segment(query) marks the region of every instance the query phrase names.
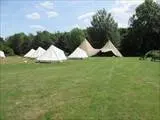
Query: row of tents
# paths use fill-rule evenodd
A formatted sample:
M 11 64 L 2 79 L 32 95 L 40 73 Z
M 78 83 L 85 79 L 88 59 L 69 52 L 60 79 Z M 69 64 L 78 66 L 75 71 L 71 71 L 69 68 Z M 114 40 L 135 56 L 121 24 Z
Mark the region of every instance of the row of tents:
M 112 52 L 115 56 L 122 57 L 122 55 L 112 43 L 111 41 L 108 41 L 103 48 L 100 49 L 96 49 L 92 47 L 90 43 L 85 39 L 81 44 L 81 45 L 76 48 L 68 57 L 68 58 L 73 59 L 83 59 L 88 57 L 93 56 L 99 53 L 100 52 L 104 53 L 108 52 Z M 62 61 L 67 60 L 67 56 L 66 58 L 64 51 L 60 49 L 53 45 L 52 45 L 46 50 L 45 51 L 42 47 L 38 47 L 37 50 L 32 49 L 23 56 L 25 57 L 30 58 L 34 58 L 38 61 L 41 62 L 45 62 Z

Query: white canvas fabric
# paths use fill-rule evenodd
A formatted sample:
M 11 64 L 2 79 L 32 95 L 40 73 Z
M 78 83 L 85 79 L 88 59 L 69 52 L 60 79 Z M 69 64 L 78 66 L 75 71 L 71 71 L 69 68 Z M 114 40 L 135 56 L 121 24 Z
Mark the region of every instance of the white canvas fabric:
M 41 47 L 38 47 L 36 51 L 31 55 L 31 58 L 36 58 L 40 56 L 45 52 L 47 51 L 45 50 Z
M 64 51 L 58 48 L 53 45 L 51 45 L 44 54 L 38 57 L 37 60 L 37 61 L 44 62 L 51 62 L 58 61 L 62 61 L 67 59 L 64 53 Z
M 27 52 L 24 56 L 25 57 L 26 57 L 30 58 L 35 51 L 36 50 L 32 49 L 31 50 Z
M 114 46 L 110 40 L 104 45 L 104 46 L 101 50 L 101 52 L 107 52 L 112 51 L 115 56 L 122 57 L 122 55 L 115 46 Z
M 5 55 L 3 51 L 0 51 L 0 56 L 1 58 L 5 58 Z
M 101 49 L 96 49 L 92 47 L 90 43 L 85 39 L 81 44 L 79 47 L 80 48 L 84 50 L 87 54 L 89 56 L 93 56 L 97 54 L 100 50 Z
M 85 51 L 78 47 L 78 48 L 75 49 L 68 57 L 68 58 L 77 59 L 83 59 L 88 57 L 87 53 Z

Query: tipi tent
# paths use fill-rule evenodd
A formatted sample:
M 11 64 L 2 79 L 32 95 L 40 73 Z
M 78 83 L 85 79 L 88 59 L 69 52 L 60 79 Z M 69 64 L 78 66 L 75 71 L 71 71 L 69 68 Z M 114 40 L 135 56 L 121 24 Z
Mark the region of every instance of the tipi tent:
M 49 62 L 58 61 L 62 61 L 67 59 L 64 53 L 64 51 L 62 51 L 62 50 L 58 48 L 53 45 L 51 45 L 44 54 L 38 57 L 37 60 L 37 61 L 44 62 Z
M 122 57 L 122 55 L 118 50 L 112 43 L 110 40 L 104 45 L 104 46 L 101 50 L 101 52 L 107 52 L 112 51 L 112 52 L 115 56 Z
M 36 58 L 40 56 L 45 52 L 47 51 L 43 49 L 44 48 L 38 47 L 36 51 L 31 55 L 31 58 Z
M 93 48 L 87 40 L 86 39 L 81 43 L 82 44 L 78 47 L 84 50 L 87 54 L 88 56 L 92 56 L 97 54 L 97 53 L 101 50 Z
M 27 52 L 24 56 L 25 57 L 26 57 L 30 58 L 35 51 L 36 50 L 32 49 L 31 50 Z
M 78 47 L 78 48 L 75 49 L 72 54 L 69 55 L 68 58 L 77 59 L 83 59 L 88 57 L 87 53 L 85 51 Z
M 0 58 L 5 58 L 5 55 L 3 51 L 0 51 Z

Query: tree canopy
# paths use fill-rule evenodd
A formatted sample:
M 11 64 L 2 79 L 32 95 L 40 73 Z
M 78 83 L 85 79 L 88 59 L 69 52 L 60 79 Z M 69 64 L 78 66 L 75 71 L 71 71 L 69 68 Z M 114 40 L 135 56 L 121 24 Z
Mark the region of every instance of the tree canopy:
M 115 44 L 119 42 L 120 38 L 120 37 L 117 27 L 118 27 L 116 22 L 114 20 L 111 14 L 112 13 L 107 13 L 105 9 L 101 9 L 103 10 L 98 10 L 98 11 L 92 18 L 91 24 L 92 26 L 87 29 L 89 36 L 92 42 L 94 47 L 99 48 L 100 48 L 109 40 L 110 40 Z
M 122 44 L 124 51 L 129 52 L 126 54 L 129 54 L 140 55 L 145 53 L 150 50 L 155 49 L 159 49 L 160 47 L 160 21 L 159 23 L 160 17 L 160 5 L 155 2 L 152 1 L 154 0 L 145 0 L 145 2 L 138 6 L 135 13 L 130 19 L 130 27 L 128 33 L 128 34 L 122 43 Z

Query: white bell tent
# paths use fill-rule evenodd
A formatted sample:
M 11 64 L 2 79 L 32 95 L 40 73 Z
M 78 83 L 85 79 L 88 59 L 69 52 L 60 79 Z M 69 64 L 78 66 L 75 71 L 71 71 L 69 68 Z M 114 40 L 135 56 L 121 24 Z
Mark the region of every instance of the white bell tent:
M 115 56 L 122 57 L 122 55 L 118 50 L 112 43 L 110 40 L 104 45 L 104 46 L 101 50 L 102 53 L 109 52 L 111 51 Z
M 45 50 L 41 47 L 38 47 L 36 51 L 31 55 L 31 58 L 36 58 L 40 56 L 47 51 Z
M 89 56 L 93 56 L 97 54 L 100 50 L 98 49 L 93 48 L 89 42 L 85 39 L 81 44 L 79 47 L 80 48 L 84 50 L 87 54 Z
M 27 52 L 24 56 L 25 57 L 30 58 L 35 51 L 36 50 L 32 49 L 31 50 Z
M 0 51 L 0 58 L 5 58 L 5 55 L 3 51 Z
M 87 53 L 83 50 L 81 48 L 77 47 L 68 57 L 68 58 L 75 59 L 83 59 L 88 57 Z
M 64 51 L 58 48 L 53 45 L 51 45 L 44 54 L 38 57 L 37 60 L 37 61 L 42 62 L 51 62 L 58 61 L 62 61 L 67 59 L 64 53 Z

